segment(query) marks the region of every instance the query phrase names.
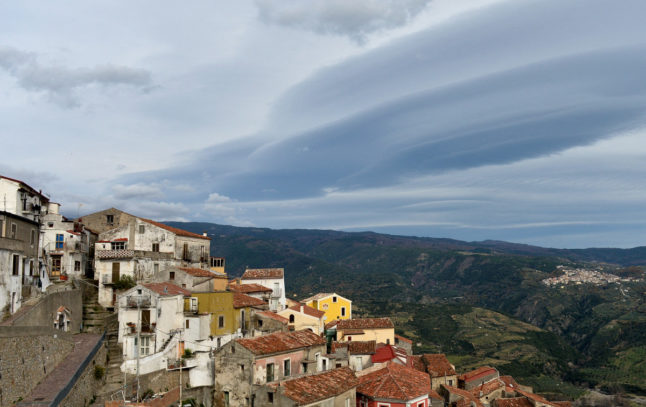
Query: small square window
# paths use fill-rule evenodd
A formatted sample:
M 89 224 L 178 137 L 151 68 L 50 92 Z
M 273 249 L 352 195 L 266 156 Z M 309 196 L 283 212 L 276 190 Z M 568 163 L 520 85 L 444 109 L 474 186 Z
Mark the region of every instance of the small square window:
M 79 261 L 75 261 L 74 268 L 75 271 L 80 271 L 81 267 L 81 262 Z
M 338 297 L 334 296 L 332 298 L 333 303 L 336 303 L 337 302 L 337 298 Z
M 106 223 L 111 224 L 113 224 L 114 220 L 114 216 L 112 215 L 106 215 Z
M 175 272 L 171 271 L 170 274 L 169 280 L 170 278 L 170 280 L 174 280 L 175 278 Z
M 48 226 L 49 228 L 53 228 L 54 227 L 54 223 L 52 222 L 48 222 Z
M 152 252 L 159 252 L 159 243 L 153 243 L 152 246 Z

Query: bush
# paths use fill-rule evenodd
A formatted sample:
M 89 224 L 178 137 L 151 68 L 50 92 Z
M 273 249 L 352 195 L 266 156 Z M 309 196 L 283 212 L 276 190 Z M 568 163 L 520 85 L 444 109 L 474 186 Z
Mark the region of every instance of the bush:
M 102 380 L 105 374 L 105 367 L 104 367 L 100 365 L 95 365 L 94 370 L 94 378 L 97 380 Z
M 118 281 L 113 284 L 113 288 L 117 290 L 126 290 L 131 288 L 135 286 L 136 284 L 135 280 L 130 276 L 125 275 L 120 277 Z
M 192 358 L 194 356 L 194 352 L 191 349 L 185 348 L 184 353 L 182 357 L 183 358 Z

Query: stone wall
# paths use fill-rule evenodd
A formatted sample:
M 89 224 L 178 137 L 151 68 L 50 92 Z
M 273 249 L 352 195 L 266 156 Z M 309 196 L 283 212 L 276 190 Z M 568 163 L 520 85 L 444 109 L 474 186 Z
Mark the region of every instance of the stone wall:
M 77 380 L 69 394 L 63 399 L 60 405 L 67 407 L 86 407 L 95 397 L 97 391 L 101 389 L 105 379 L 105 373 L 103 378 L 97 380 L 95 377 L 95 368 L 97 365 L 107 369 L 107 350 L 104 342 L 92 360 L 86 367 L 80 376 Z
M 15 326 L 36 327 L 53 327 L 55 319 L 57 315 L 57 310 L 62 306 L 66 308 L 70 311 L 70 324 L 68 332 L 73 333 L 79 333 L 81 330 L 81 326 L 83 319 L 83 292 L 81 288 L 70 288 L 68 290 L 55 292 L 49 294 L 45 296 L 33 307 L 24 314 L 16 318 L 11 325 Z
M 61 362 L 75 347 L 71 336 L 51 328 L 41 327 L 0 327 L 0 407 L 10 406 L 15 402 L 29 395 L 39 382 Z

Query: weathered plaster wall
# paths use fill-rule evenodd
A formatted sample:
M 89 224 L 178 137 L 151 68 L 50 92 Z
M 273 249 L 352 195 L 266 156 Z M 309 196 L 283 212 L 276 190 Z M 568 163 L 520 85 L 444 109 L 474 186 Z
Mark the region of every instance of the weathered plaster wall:
M 13 326 L 26 326 L 53 327 L 54 321 L 57 315 L 57 310 L 62 306 L 69 310 L 70 323 L 69 332 L 74 333 L 80 332 L 83 319 L 83 294 L 82 289 L 78 288 L 55 292 L 46 295 L 33 307 L 13 321 Z

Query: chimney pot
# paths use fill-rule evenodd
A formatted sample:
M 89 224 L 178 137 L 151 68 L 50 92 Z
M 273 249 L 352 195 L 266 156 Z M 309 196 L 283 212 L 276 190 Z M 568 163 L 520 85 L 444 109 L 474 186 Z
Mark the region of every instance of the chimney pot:
M 300 308 L 300 312 L 303 313 L 304 311 L 304 307 L 301 303 Z

